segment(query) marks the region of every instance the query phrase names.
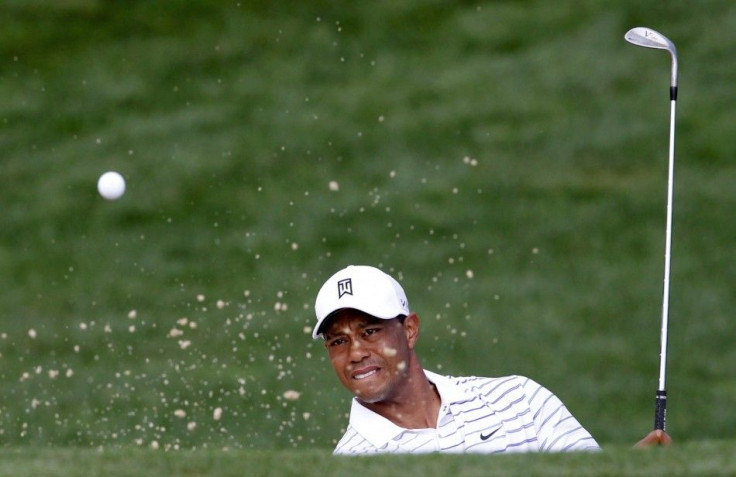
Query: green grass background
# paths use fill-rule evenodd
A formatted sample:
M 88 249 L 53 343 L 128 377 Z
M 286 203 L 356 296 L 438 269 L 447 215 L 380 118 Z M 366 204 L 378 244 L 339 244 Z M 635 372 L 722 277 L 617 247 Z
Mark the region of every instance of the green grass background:
M 309 337 L 314 295 L 326 277 L 349 263 L 378 265 L 399 278 L 423 324 L 419 350 L 426 368 L 454 375 L 528 375 L 555 391 L 602 445 L 631 445 L 651 429 L 658 373 L 667 165 L 669 59 L 666 53 L 632 47 L 622 39 L 628 28 L 645 24 L 675 41 L 681 58 L 668 371 L 668 429 L 678 444 L 733 438 L 736 421 L 734 236 L 736 126 L 733 55 L 736 50 L 736 5 L 730 0 L 650 2 L 628 1 L 378 1 L 374 2 L 189 0 L 5 0 L 0 6 L 0 274 L 0 446 L 33 447 L 330 450 L 346 424 L 349 395 L 338 385 L 320 344 Z M 111 203 L 97 196 L 95 181 L 106 169 L 122 172 L 129 184 L 124 198 Z M 290 390 L 300 393 L 295 401 L 283 397 Z

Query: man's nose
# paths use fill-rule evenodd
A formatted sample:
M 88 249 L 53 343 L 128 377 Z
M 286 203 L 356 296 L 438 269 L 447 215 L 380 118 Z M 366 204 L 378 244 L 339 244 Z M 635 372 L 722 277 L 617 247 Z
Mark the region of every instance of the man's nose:
M 351 361 L 356 362 L 360 361 L 369 355 L 369 351 L 365 345 L 359 340 L 352 340 L 350 346 L 350 355 Z

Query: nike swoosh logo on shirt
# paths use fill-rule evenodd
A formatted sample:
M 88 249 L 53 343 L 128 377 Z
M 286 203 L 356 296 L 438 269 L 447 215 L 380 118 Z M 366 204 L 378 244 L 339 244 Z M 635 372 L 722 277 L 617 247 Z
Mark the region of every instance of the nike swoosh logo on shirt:
M 488 434 L 485 434 L 481 433 L 480 438 L 484 441 L 488 439 L 501 429 L 501 427 L 499 427 L 492 431 Z

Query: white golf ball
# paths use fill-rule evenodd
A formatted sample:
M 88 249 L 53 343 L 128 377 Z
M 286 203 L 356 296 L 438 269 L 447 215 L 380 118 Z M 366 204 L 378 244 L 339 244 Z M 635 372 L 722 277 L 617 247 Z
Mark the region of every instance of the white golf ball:
M 98 180 L 97 187 L 99 192 L 102 197 L 108 200 L 115 200 L 119 198 L 124 194 L 126 186 L 124 178 L 119 173 L 112 171 L 103 173 Z

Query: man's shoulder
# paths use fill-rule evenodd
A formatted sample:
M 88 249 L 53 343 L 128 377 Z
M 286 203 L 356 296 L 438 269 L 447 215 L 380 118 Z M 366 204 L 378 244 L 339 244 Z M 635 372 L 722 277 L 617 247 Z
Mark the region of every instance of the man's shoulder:
M 519 375 L 512 375 L 492 377 L 474 376 L 457 376 L 447 375 L 443 377 L 453 384 L 458 386 L 475 387 L 491 387 L 495 386 L 510 387 L 518 386 L 523 387 L 530 383 L 535 383 L 527 377 Z
M 426 373 L 430 379 L 441 380 L 444 384 L 444 388 L 450 387 L 457 390 L 456 392 L 467 396 L 468 394 L 475 395 L 489 403 L 497 403 L 510 400 L 519 402 L 523 401 L 528 402 L 538 395 L 545 395 L 546 391 L 540 384 L 525 376 L 517 375 L 488 377 L 480 376 L 444 376 L 431 373 Z M 459 394 L 455 394 L 456 400 L 460 398 Z

